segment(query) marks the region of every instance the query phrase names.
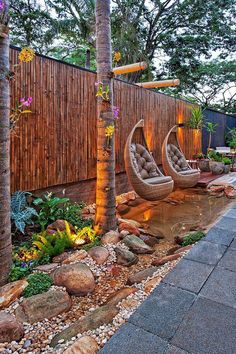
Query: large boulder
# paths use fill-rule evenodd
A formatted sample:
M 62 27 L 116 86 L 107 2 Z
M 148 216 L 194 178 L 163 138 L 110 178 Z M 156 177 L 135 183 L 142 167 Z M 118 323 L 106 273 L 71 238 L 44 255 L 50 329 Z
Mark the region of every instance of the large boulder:
M 15 313 L 17 320 L 22 322 L 33 323 L 37 322 L 57 316 L 62 313 L 69 310 L 71 308 L 72 302 L 70 297 L 67 292 L 63 291 L 54 290 L 50 290 L 44 293 L 33 296 L 23 300 L 23 302 L 16 309 Z
M 135 253 L 140 254 L 147 254 L 152 253 L 155 251 L 142 240 L 138 237 L 134 235 L 127 235 L 123 240 L 123 241 L 128 248 Z
M 117 244 L 120 240 L 120 236 L 119 232 L 115 231 L 110 231 L 105 234 L 104 235 L 101 239 L 101 243 L 104 245 L 111 244 Z
M 68 265 L 64 265 L 57 269 L 53 274 L 54 285 L 66 287 L 68 293 L 77 296 L 84 296 L 92 292 L 95 288 L 95 280 L 93 274 L 90 269 L 86 264 L 79 262 L 81 263 L 77 263 Z
M 106 262 L 109 256 L 109 254 L 108 250 L 104 247 L 98 246 L 94 246 L 96 247 L 92 247 L 88 252 L 88 253 L 95 262 L 100 265 Z
M 63 354 L 95 354 L 97 353 L 99 348 L 98 345 L 98 344 L 95 339 L 89 336 L 84 336 L 80 338 L 76 341 L 76 342 L 64 351 Z
M 23 279 L 24 280 L 19 280 L 8 284 L 1 287 L 0 290 L 0 309 L 2 309 L 9 306 L 12 303 L 19 297 L 20 297 L 26 287 L 27 287 L 28 283 L 27 281 Z
M 107 303 L 109 304 L 102 306 L 98 308 L 92 312 L 88 313 L 85 317 L 79 319 L 64 330 L 60 333 L 53 337 L 50 346 L 54 347 L 62 340 L 66 341 L 71 339 L 73 337 L 77 336 L 78 333 L 83 333 L 97 328 L 105 324 L 111 323 L 113 319 L 119 312 L 118 308 L 115 305 Z
M 2 343 L 6 342 L 19 341 L 24 335 L 24 329 L 23 324 L 19 323 L 15 318 L 14 316 L 7 314 L 3 312 L 0 312 L 0 342 Z
M 117 264 L 129 267 L 130 266 L 137 263 L 138 261 L 138 256 L 133 253 L 132 252 L 121 247 L 116 247 L 115 250 L 116 255 L 117 259 Z

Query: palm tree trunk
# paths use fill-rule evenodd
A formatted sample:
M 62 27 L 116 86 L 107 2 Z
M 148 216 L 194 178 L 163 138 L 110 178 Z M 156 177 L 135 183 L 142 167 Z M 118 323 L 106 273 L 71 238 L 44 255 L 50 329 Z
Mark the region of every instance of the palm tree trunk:
M 211 145 L 212 135 L 210 131 L 209 134 L 209 138 L 208 147 L 207 151 L 209 151 L 211 147 Z
M 98 232 L 101 233 L 116 229 L 117 225 L 116 215 L 115 184 L 115 156 L 114 133 L 109 142 L 109 148 L 107 148 L 107 138 L 105 135 L 105 130 L 107 126 L 114 126 L 114 116 L 112 110 L 112 104 L 113 98 L 111 74 L 112 70 L 111 34 L 110 17 L 110 0 L 96 0 L 96 50 L 97 72 L 97 81 L 103 83 L 103 87 L 105 88 L 109 85 L 109 101 L 105 101 L 100 97 L 98 97 L 97 112 L 97 175 L 96 198 L 96 214 L 95 227 Z
M 91 63 L 91 52 L 88 48 L 86 51 L 86 59 L 85 68 L 90 69 Z
M 3 37 L 0 32 L 0 285 L 5 284 L 7 281 L 9 275 L 11 264 L 11 254 L 12 250 L 11 243 L 11 234 L 10 211 L 10 132 L 9 128 L 10 98 L 9 82 L 6 76 L 7 76 L 9 69 L 9 36 Z M 8 12 L 8 1 L 5 1 L 5 12 Z

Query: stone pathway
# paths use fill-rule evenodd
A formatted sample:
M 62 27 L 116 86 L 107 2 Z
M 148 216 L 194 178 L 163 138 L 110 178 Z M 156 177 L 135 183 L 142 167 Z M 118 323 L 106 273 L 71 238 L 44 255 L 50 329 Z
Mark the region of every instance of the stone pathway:
M 196 245 L 192 249 L 162 281 L 147 299 L 111 339 L 99 353 L 104 354 L 236 354 L 236 203 L 216 224 L 208 233 L 205 238 Z

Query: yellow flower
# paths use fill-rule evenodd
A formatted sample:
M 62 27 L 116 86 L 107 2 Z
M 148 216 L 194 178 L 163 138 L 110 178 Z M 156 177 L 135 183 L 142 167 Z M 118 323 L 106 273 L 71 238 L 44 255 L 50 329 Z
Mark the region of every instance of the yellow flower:
M 105 136 L 109 138 L 111 138 L 113 136 L 115 128 L 114 129 L 114 125 L 110 125 L 106 127 L 105 130 Z
M 115 62 L 119 62 L 121 59 L 121 54 L 119 51 L 114 53 L 114 59 L 113 57 L 114 61 Z
M 35 53 L 33 49 L 29 48 L 23 48 L 19 54 L 19 58 L 20 62 L 29 62 L 33 60 L 35 56 Z

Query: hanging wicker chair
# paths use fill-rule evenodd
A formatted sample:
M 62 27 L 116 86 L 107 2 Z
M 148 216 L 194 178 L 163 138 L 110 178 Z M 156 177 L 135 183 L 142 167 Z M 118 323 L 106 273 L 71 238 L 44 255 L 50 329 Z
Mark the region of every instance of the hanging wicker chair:
M 174 183 L 171 177 L 165 176 L 163 175 L 157 166 L 153 158 L 148 150 L 143 131 L 144 121 L 140 120 L 134 127 L 128 137 L 125 147 L 124 154 L 125 166 L 127 175 L 130 183 L 136 193 L 142 198 L 146 200 L 153 201 L 159 200 L 164 198 L 172 192 Z M 142 140 L 144 141 L 144 145 L 139 143 L 135 142 L 134 134 L 140 127 L 141 129 Z
M 189 164 L 188 164 L 180 146 L 177 135 L 177 125 L 174 125 L 168 133 L 163 143 L 162 148 L 162 163 L 165 174 L 172 177 L 174 181 L 175 186 L 182 188 L 187 188 L 195 186 L 199 180 L 200 174 L 199 170 L 191 168 Z

